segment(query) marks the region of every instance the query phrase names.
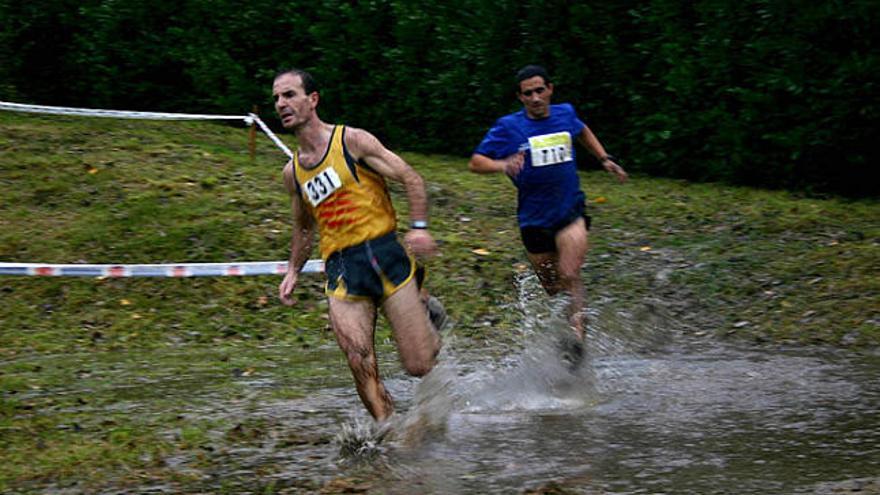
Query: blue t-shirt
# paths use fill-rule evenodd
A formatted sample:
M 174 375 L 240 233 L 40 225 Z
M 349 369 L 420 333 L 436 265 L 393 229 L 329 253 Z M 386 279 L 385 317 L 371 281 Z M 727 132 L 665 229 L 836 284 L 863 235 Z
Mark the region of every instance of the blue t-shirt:
M 524 168 L 513 180 L 518 190 L 518 221 L 520 227 L 535 227 L 554 228 L 565 219 L 575 204 L 583 198 L 576 169 L 574 141 L 586 125 L 578 117 L 571 104 L 550 105 L 550 115 L 543 119 L 530 119 L 524 110 L 498 118 L 474 152 L 495 159 L 501 159 L 521 151 L 525 152 Z

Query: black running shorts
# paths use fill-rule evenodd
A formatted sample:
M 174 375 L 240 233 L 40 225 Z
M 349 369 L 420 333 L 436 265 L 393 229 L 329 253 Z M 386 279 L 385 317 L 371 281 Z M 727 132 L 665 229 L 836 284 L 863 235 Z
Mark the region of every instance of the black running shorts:
M 395 231 L 385 235 L 333 253 L 326 259 L 325 268 L 327 279 L 325 291 L 328 296 L 344 299 L 370 299 L 377 303 L 381 303 L 412 278 L 416 272 L 416 262 L 398 241 Z
M 589 232 L 591 225 L 591 217 L 585 214 L 585 203 L 582 195 L 580 200 L 576 202 L 564 219 L 552 228 L 538 227 L 524 227 L 520 229 L 522 241 L 526 249 L 530 253 L 535 254 L 555 252 L 556 248 L 555 237 L 558 232 L 583 216 L 586 228 Z

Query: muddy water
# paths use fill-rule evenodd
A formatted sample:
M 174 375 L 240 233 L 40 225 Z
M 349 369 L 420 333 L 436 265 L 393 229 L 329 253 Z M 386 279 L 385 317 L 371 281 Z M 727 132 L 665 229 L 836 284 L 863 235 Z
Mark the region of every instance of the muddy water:
M 394 370 L 387 381 L 402 413 L 389 425 L 391 432 L 382 443 L 371 442 L 361 407 L 349 386 L 315 386 L 309 398 L 268 405 L 247 414 L 268 416 L 295 430 L 308 429 L 326 441 L 294 445 L 274 444 L 229 454 L 238 472 L 216 472 L 217 479 L 242 478 L 273 465 L 273 472 L 261 479 L 281 492 L 367 490 L 373 493 L 521 493 L 533 490 L 543 493 L 807 494 L 880 492 L 880 359 L 828 349 L 744 348 L 712 340 L 683 337 L 670 322 L 651 315 L 627 315 L 601 309 L 593 313 L 587 359 L 575 372 L 559 361 L 557 343 L 565 326 L 556 315 L 563 314 L 562 302 L 541 298 L 527 280 L 519 310 L 523 315 L 522 335 L 503 349 L 485 349 L 448 335 L 442 363 L 425 381 L 410 380 Z M 341 445 L 361 447 L 360 454 L 340 453 Z M 395 369 L 393 362 L 385 362 L 386 369 Z
M 793 352 L 769 352 L 716 346 L 677 346 L 651 356 L 617 356 L 594 360 L 594 390 L 584 390 L 561 381 L 548 380 L 543 398 L 535 382 L 502 379 L 494 384 L 499 388 L 483 395 L 493 397 L 489 401 L 450 415 L 445 435 L 415 449 L 417 455 L 404 451 L 394 459 L 418 473 L 407 480 L 425 480 L 436 493 L 488 491 L 502 493 L 546 486 L 551 482 L 580 493 L 822 493 L 822 484 L 880 475 L 880 387 L 877 383 L 877 363 L 853 361 L 845 356 L 823 357 Z
M 547 301 L 531 280 L 523 279 L 521 304 L 508 310 L 522 313 L 520 334 L 502 341 L 473 343 L 448 334 L 441 364 L 424 380 L 409 379 L 400 370 L 389 345 L 382 346 L 383 368 L 400 413 L 388 426 L 383 442 L 375 439 L 337 349 L 330 347 L 292 353 L 286 349 L 265 349 L 277 354 L 278 372 L 237 380 L 242 394 L 211 386 L 211 377 L 201 375 L 157 377 L 150 385 L 157 397 L 117 394 L 114 408 L 144 415 L 159 414 L 158 397 L 187 398 L 186 419 L 223 425 L 210 433 L 203 452 L 185 453 L 162 460 L 167 466 L 196 484 L 155 481 L 106 493 L 176 493 L 196 487 L 203 493 L 334 493 L 358 491 L 397 494 L 541 493 L 630 494 L 810 494 L 880 493 L 880 357 L 821 348 L 742 347 L 707 337 L 695 338 L 652 310 L 635 315 L 616 312 L 612 304 L 598 305 L 591 315 L 588 352 L 581 367 L 573 371 L 559 360 L 558 343 L 563 333 L 564 301 Z M 304 398 L 278 398 L 295 371 L 311 371 L 307 380 L 296 380 Z
M 661 318 L 598 312 L 593 314 L 592 337 L 586 364 L 574 374 L 559 362 L 556 342 L 564 325 L 556 316 L 565 309 L 525 293 L 523 305 L 523 341 L 530 344 L 500 360 L 479 359 L 485 352 L 464 352 L 438 369 L 438 374 L 419 385 L 408 418 L 419 417 L 430 432 L 422 438 L 408 430 L 384 456 L 393 469 L 378 485 L 387 492 L 464 493 L 507 493 L 541 489 L 587 493 L 801 493 L 880 492 L 880 360 L 827 349 L 745 348 L 713 341 L 682 338 Z
M 701 345 L 673 345 L 658 353 L 592 357 L 588 367 L 573 375 L 553 361 L 525 360 L 521 367 L 486 364 L 484 369 L 463 372 L 441 367 L 441 373 L 421 383 L 397 377 L 388 381 L 404 413 L 395 424 L 400 430 L 363 458 L 341 457 L 338 438 L 343 427 L 358 426 L 360 405 L 347 386 L 317 390 L 311 398 L 268 405 L 241 413 L 274 418 L 276 430 L 311 431 L 320 441 L 309 443 L 308 435 L 298 434 L 304 444 L 286 445 L 282 442 L 232 450 L 214 468 L 208 486 L 230 481 L 244 489 L 270 465 L 274 472 L 259 481 L 296 493 L 321 487 L 364 488 L 376 493 L 521 493 L 529 489 L 556 488 L 574 493 L 755 493 L 837 493 L 850 486 L 853 493 L 871 493 L 877 482 L 862 479 L 880 476 L 880 362 L 842 354 L 739 348 L 714 343 Z M 214 412 L 227 415 L 235 406 L 227 403 Z M 418 393 L 430 396 L 417 400 Z

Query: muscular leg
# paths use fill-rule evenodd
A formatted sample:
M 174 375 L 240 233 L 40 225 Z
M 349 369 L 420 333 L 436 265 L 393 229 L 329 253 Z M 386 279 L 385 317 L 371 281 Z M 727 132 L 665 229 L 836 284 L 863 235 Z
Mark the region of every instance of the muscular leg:
M 374 336 L 376 313 L 374 305 L 369 301 L 351 301 L 329 297 L 329 312 L 332 326 L 339 346 L 345 355 L 353 375 L 357 391 L 364 405 L 376 420 L 384 420 L 393 413 L 393 401 L 380 380 L 374 345 Z
M 411 280 L 387 298 L 383 306 L 383 310 L 391 325 L 394 338 L 397 344 L 400 356 L 404 369 L 413 376 L 424 376 L 434 367 L 435 359 L 440 347 L 440 340 L 438 335 L 431 325 L 426 308 L 421 299 L 420 293 L 415 280 Z
M 542 253 L 526 253 L 540 282 L 547 293 L 552 296 L 556 294 L 563 289 L 558 270 L 558 254 L 554 252 Z
M 579 338 L 583 338 L 583 324 L 584 288 L 580 272 L 588 247 L 588 233 L 583 219 L 580 218 L 556 233 L 555 242 L 558 252 L 540 253 L 526 253 L 538 277 L 547 293 L 552 296 L 563 290 L 570 294 L 569 318 L 570 324 Z
M 571 298 L 569 312 L 570 324 L 579 338 L 583 338 L 584 286 L 581 274 L 581 270 L 588 248 L 588 233 L 583 218 L 579 219 L 558 232 L 555 239 L 559 255 L 558 262 L 558 271 L 560 279 L 560 285 L 569 292 Z

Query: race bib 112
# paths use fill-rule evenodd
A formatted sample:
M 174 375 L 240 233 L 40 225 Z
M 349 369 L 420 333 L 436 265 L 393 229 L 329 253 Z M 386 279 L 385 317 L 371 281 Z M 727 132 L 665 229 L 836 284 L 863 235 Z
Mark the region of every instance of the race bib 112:
M 529 137 L 529 144 L 532 162 L 532 166 L 537 167 L 552 165 L 570 161 L 572 158 L 572 143 L 570 134 L 566 132 L 555 133 Z

